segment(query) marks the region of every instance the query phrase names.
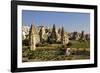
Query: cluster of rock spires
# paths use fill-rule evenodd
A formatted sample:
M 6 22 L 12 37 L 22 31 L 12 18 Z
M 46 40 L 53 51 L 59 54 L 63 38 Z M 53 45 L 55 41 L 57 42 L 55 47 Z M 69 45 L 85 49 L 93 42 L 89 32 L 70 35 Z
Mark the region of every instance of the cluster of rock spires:
M 26 27 L 25 29 L 25 26 L 23 26 L 22 31 L 22 39 L 25 40 L 27 39 L 29 43 L 30 48 L 31 50 L 35 50 L 36 48 L 36 44 L 41 43 L 47 43 L 51 44 L 56 43 L 64 44 L 68 44 L 70 39 L 77 40 L 81 39 L 82 40 L 89 40 L 89 34 L 87 34 L 85 35 L 83 30 L 81 33 L 76 32 L 70 33 L 64 31 L 64 27 L 57 29 L 56 28 L 55 23 L 52 28 L 49 28 L 42 26 L 35 27 L 32 23 L 31 27 Z

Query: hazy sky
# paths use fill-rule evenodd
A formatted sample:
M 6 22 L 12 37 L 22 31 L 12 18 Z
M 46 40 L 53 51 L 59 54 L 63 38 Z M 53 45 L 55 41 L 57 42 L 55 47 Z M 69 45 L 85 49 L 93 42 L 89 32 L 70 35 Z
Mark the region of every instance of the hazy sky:
M 29 25 L 34 24 L 36 26 L 42 25 L 50 27 L 52 27 L 54 23 L 56 26 L 56 28 L 62 27 L 63 26 L 65 30 L 66 31 L 71 32 L 76 31 L 81 32 L 83 30 L 87 33 L 91 32 L 90 31 L 90 14 L 88 13 L 82 13 L 68 12 L 52 12 L 48 11 L 50 12 L 46 11 L 39 11 L 27 10 L 23 10 L 22 13 L 22 24 L 27 26 L 31 26 Z

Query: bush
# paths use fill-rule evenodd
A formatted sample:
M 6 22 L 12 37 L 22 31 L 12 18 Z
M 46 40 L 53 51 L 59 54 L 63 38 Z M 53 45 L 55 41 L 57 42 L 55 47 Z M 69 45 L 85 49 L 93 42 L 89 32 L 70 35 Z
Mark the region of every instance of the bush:
M 29 40 L 27 39 L 23 40 L 22 41 L 23 46 L 29 46 Z
M 72 46 L 72 43 L 70 41 L 67 45 L 67 47 Z
M 39 43 L 35 45 L 37 46 L 35 47 L 43 47 L 48 45 L 48 43 L 43 43 L 45 44 Z

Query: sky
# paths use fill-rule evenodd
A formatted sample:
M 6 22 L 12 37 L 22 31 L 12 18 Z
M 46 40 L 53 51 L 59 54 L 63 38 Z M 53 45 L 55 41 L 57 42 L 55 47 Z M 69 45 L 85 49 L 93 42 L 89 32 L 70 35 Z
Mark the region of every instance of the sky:
M 47 26 L 51 28 L 52 28 L 53 24 L 57 25 L 56 26 L 56 28 L 61 28 L 63 26 L 65 31 L 69 32 L 78 31 L 76 32 L 81 32 L 82 30 L 86 32 L 87 33 L 91 32 L 90 31 L 90 14 L 88 13 L 82 13 L 68 12 L 55 12 L 51 11 L 53 12 L 49 11 L 41 11 L 27 10 L 22 10 L 22 25 L 26 26 L 30 26 L 32 24 L 36 25 L 34 26 L 38 26 L 42 25 Z

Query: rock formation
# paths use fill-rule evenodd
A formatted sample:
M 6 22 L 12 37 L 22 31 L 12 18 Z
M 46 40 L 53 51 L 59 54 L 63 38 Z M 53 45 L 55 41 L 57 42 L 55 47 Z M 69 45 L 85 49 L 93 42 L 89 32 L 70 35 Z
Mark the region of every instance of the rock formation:
M 31 25 L 29 32 L 29 45 L 31 50 L 35 50 L 36 48 L 36 44 L 41 41 L 39 41 L 39 36 L 34 25 Z

